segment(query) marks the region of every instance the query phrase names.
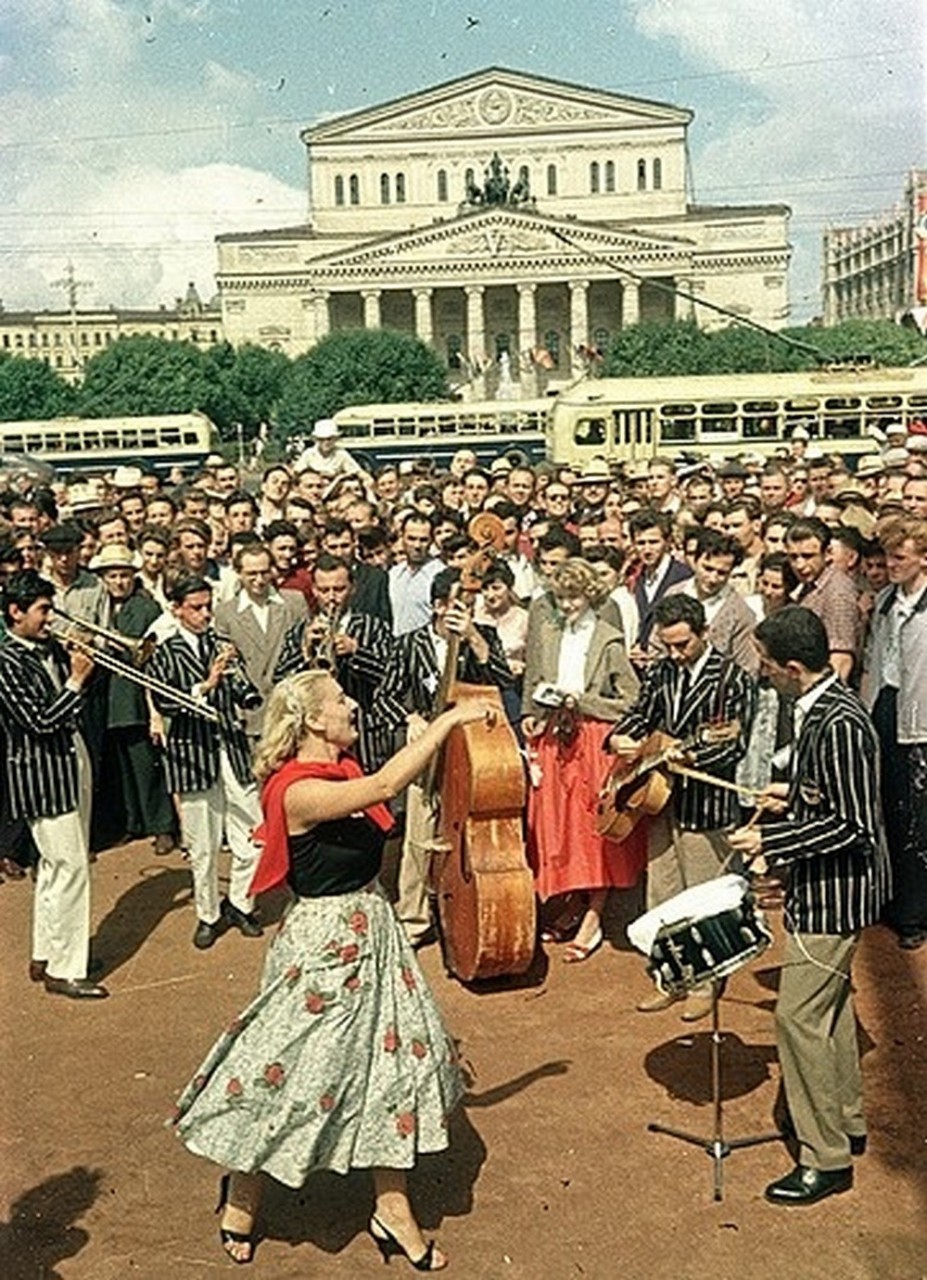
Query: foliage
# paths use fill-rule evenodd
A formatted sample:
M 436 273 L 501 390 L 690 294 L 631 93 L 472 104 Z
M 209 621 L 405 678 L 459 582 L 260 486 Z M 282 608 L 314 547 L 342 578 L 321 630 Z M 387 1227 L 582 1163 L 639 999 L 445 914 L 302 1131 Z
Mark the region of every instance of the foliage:
M 277 432 L 284 436 L 295 430 L 304 429 L 318 418 L 328 416 L 348 405 L 441 399 L 449 394 L 445 367 L 433 350 L 417 338 L 387 330 L 353 330 L 329 334 L 312 349 L 292 362 L 277 411 Z
M 828 328 L 809 326 L 781 330 L 778 337 L 738 323 L 706 333 L 698 329 L 693 320 L 664 322 L 645 322 L 621 331 L 613 342 L 603 364 L 602 375 L 620 377 L 738 373 L 811 369 L 831 360 L 853 361 L 867 358 L 882 367 L 902 367 L 923 356 L 927 348 L 919 333 L 887 321 L 850 321 Z
M 210 349 L 205 356 L 207 371 L 213 386 L 214 397 L 204 409 L 216 424 L 223 439 L 234 439 L 237 434 L 237 426 L 241 425 L 243 438 L 248 441 L 255 436 L 262 423 L 269 423 L 276 417 L 276 408 L 290 369 L 290 361 L 284 354 L 254 345 L 246 345 L 236 350 L 226 342 Z
M 204 355 L 193 344 L 145 335 L 121 338 L 88 361 L 80 394 L 81 413 L 88 417 L 184 413 L 199 409 L 204 411 L 214 393 Z
M 46 419 L 75 413 L 76 391 L 42 360 L 0 352 L 0 420 L 13 421 Z

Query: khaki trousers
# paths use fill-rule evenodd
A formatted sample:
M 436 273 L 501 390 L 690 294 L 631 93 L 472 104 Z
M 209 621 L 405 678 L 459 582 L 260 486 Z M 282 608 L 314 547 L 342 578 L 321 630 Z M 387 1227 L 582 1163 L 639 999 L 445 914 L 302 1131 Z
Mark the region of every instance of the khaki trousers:
M 721 830 L 700 832 L 685 830 L 680 827 L 670 804 L 651 819 L 648 836 L 647 909 L 658 906 L 690 887 L 715 878 L 721 873 L 721 866 L 730 851 L 724 834 Z
M 429 892 L 432 852 L 438 825 L 438 810 L 429 800 L 419 782 L 411 782 L 406 793 L 406 823 L 400 858 L 396 912 L 410 942 L 416 943 L 427 934 L 432 924 L 431 906 Z
M 851 1165 L 848 1136 L 866 1134 L 857 1032 L 850 977 L 851 963 L 860 935 L 787 935 L 775 1016 L 779 1058 L 786 1101 L 800 1146 L 799 1162 L 803 1166 L 823 1170 L 843 1169 Z

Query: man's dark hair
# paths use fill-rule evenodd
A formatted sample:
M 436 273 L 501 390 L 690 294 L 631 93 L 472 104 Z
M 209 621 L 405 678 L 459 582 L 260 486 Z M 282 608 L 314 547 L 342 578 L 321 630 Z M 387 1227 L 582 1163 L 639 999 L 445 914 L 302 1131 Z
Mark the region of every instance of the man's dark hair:
M 787 529 L 785 536 L 786 545 L 790 545 L 813 538 L 820 542 L 821 550 L 826 550 L 830 543 L 831 537 L 831 530 L 824 522 L 812 516 L 795 520 Z
M 426 523 L 433 531 L 434 525 L 432 517 L 414 509 L 409 511 L 401 518 L 400 525 L 400 533 L 405 532 L 407 525 L 411 522 L 417 522 Z
M 282 472 L 287 475 L 288 479 L 293 479 L 289 469 L 284 463 L 276 463 L 270 465 L 263 470 L 261 477 L 261 485 L 265 482 L 268 476 L 276 472 Z
M 629 529 L 632 539 L 645 530 L 657 528 L 665 539 L 669 540 L 672 530 L 672 517 L 670 513 L 657 510 L 653 508 L 645 507 L 634 512 L 631 516 L 629 522 Z
M 247 504 L 255 514 L 258 512 L 258 505 L 252 494 L 243 489 L 237 489 L 224 498 L 223 504 L 227 513 L 233 505 Z
M 664 596 L 655 606 L 653 613 L 655 625 L 662 628 L 683 623 L 688 624 L 694 634 L 703 635 L 706 629 L 706 618 L 704 609 L 700 601 L 690 596 L 682 594 Z
M 333 572 L 342 569 L 347 570 L 349 578 L 353 580 L 353 571 L 349 562 L 344 558 L 335 556 L 322 550 L 319 554 L 314 567 L 314 572 Z
M 155 541 L 167 552 L 170 548 L 170 534 L 160 526 L 144 525 L 135 539 L 139 547 L 146 541 Z
M 494 503 L 492 507 L 492 514 L 498 516 L 501 520 L 514 519 L 517 521 L 520 529 L 524 516 L 524 509 L 507 499 Z
M 562 547 L 566 549 L 570 557 L 581 556 L 581 545 L 576 535 L 572 533 L 561 525 L 552 522 L 547 532 L 539 540 L 537 544 L 537 553 L 539 557 L 542 553 Z
M 798 585 L 798 579 L 785 552 L 773 552 L 763 555 L 760 559 L 758 566 L 759 576 L 767 569 L 777 570 L 781 573 L 784 587 L 787 593 L 791 594 Z
M 588 564 L 605 563 L 615 572 L 620 574 L 624 567 L 627 556 L 625 549 L 606 545 L 600 545 L 586 549 L 582 556 Z
M 287 536 L 295 538 L 299 535 L 296 525 L 289 521 L 283 520 L 275 520 L 266 525 L 263 531 L 263 540 L 268 543 L 280 536 Z
M 432 604 L 438 601 L 445 601 L 450 598 L 453 588 L 460 578 L 460 571 L 455 568 L 448 567 L 443 569 L 435 576 L 430 585 L 430 599 Z
M 241 532 L 233 535 L 229 540 L 229 550 L 233 567 L 239 571 L 241 563 L 243 555 L 265 555 L 272 561 L 269 549 L 260 539 L 256 538 L 253 532 Z
M 462 532 L 464 528 L 464 519 L 460 512 L 452 508 L 446 507 L 439 507 L 432 513 L 431 518 L 434 527 L 444 524 L 452 524 L 458 532 Z
M 761 528 L 763 537 L 772 526 L 781 526 L 787 530 L 796 522 L 797 518 L 794 514 L 785 509 L 781 509 L 769 515 L 763 520 Z
M 0 544 L 0 564 L 14 566 L 14 572 L 22 569 L 23 554 L 21 549 L 15 546 L 12 541 L 3 540 Z
M 374 525 L 359 530 L 357 537 L 358 552 L 361 559 L 385 546 L 389 545 L 390 537 L 386 528 L 381 525 Z
M 720 555 L 733 557 L 733 568 L 743 561 L 743 549 L 736 540 L 712 528 L 697 527 L 695 534 L 695 559 L 705 555 L 715 556 Z
M 482 583 L 484 587 L 496 582 L 503 582 L 509 590 L 513 590 L 515 581 L 514 574 L 511 568 L 505 561 L 495 559 L 482 577 Z
M 738 510 L 743 510 L 750 521 L 758 521 L 761 516 L 761 509 L 758 499 L 747 493 L 743 493 L 726 502 L 725 512 L 729 515 Z
M 449 536 L 442 544 L 440 550 L 441 558 L 445 559 L 463 550 L 470 551 L 477 549 L 474 543 L 466 532 L 458 532 Z
M 152 502 L 159 502 L 168 505 L 174 514 L 178 512 L 178 503 L 172 495 L 165 491 L 161 490 L 151 495 L 146 501 L 146 509 Z
M 861 558 L 865 541 L 859 530 L 852 526 L 841 525 L 831 531 L 831 540 L 841 543 L 854 552 Z
M 797 605 L 788 605 L 763 620 L 755 629 L 756 637 L 772 660 L 781 666 L 790 661 L 797 661 L 811 673 L 823 672 L 829 663 L 829 645 L 826 631 L 820 618 L 809 610 Z
M 53 491 L 46 487 L 41 487 L 34 490 L 32 494 L 33 503 L 39 513 L 54 523 L 58 518 L 58 507 Z
M 212 592 L 213 584 L 206 578 L 199 575 L 181 573 L 172 582 L 168 591 L 168 597 L 172 603 L 180 605 L 190 595 L 204 591 Z
M 3 591 L 3 611 L 6 622 L 12 623 L 11 606 L 15 605 L 20 611 L 25 612 L 39 599 L 53 600 L 55 590 L 53 584 L 33 569 L 20 569 L 10 575 Z

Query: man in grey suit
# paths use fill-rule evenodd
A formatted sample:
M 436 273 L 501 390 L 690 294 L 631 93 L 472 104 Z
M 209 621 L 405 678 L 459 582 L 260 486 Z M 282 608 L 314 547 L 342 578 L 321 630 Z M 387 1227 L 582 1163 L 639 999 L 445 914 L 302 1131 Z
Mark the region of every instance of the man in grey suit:
M 261 705 L 244 713 L 244 728 L 250 740 L 257 740 L 263 727 L 264 705 L 273 685 L 274 673 L 287 632 L 307 617 L 307 605 L 302 592 L 278 589 L 272 585 L 272 562 L 269 550 L 258 541 L 239 546 L 232 561 L 242 587 L 234 597 L 216 605 L 215 626 L 218 634 L 234 644 L 249 679 L 263 697 Z
M 89 830 L 92 787 L 90 757 L 76 725 L 84 689 L 95 667 L 91 656 L 76 648 L 69 655 L 50 633 L 54 585 L 31 569 L 11 574 L 4 591 L 4 610 L 7 632 L 0 644 L 0 708 L 5 724 L 3 740 L 11 816 L 27 820 L 39 852 L 33 915 L 31 978 L 51 993 L 77 999 L 105 998 L 107 990 L 88 979 L 90 921 Z

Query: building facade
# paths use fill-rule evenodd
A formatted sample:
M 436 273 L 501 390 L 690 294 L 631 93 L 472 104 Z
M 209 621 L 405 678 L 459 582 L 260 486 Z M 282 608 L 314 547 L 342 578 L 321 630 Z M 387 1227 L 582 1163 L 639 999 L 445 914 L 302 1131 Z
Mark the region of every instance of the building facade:
M 309 167 L 309 221 L 303 226 L 218 237 L 218 278 L 225 334 L 232 343 L 256 342 L 298 355 L 334 329 L 382 326 L 417 335 L 441 353 L 460 382 L 472 381 L 506 355 L 512 372 L 530 395 L 540 372 L 568 374 L 590 349 L 603 348 L 617 331 L 640 320 L 694 315 L 705 327 L 731 322 L 708 303 L 774 328 L 788 321 L 788 210 L 785 206 L 705 207 L 687 202 L 685 135 L 693 114 L 685 109 L 493 67 L 388 103 L 339 117 L 303 132 Z
M 902 203 L 889 213 L 860 225 L 829 228 L 823 234 L 823 315 L 827 326 L 853 318 L 898 320 L 906 313 L 916 314 L 927 306 L 927 170 L 914 170 L 908 174 Z
M 0 351 L 42 360 L 68 381 L 79 381 L 87 361 L 121 337 L 143 334 L 192 343 L 204 349 L 222 340 L 222 318 L 217 303 L 203 304 L 192 282 L 184 298 L 175 300 L 175 307 L 146 310 L 123 310 L 115 308 L 83 309 L 74 308 L 57 311 L 6 311 L 0 307 Z

